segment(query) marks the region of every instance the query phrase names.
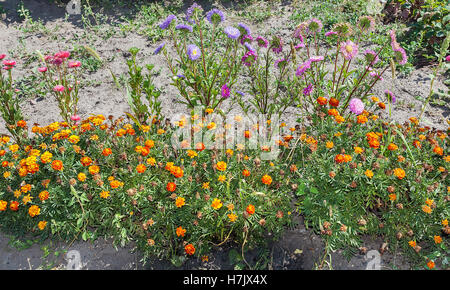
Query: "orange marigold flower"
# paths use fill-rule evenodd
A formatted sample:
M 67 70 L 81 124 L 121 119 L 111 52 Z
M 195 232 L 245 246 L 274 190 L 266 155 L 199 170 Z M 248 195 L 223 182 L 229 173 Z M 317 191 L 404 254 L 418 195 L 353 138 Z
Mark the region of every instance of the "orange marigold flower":
M 205 145 L 201 142 L 200 142 L 196 144 L 195 147 L 196 150 L 201 152 L 202 151 L 205 149 Z
M 27 124 L 26 121 L 22 120 L 19 120 L 16 125 L 19 127 L 24 128 L 25 128 Z
M 176 189 L 176 184 L 173 182 L 169 182 L 166 187 L 166 189 L 170 192 L 174 192 Z
M 93 165 L 89 167 L 89 172 L 93 175 L 97 174 L 97 172 L 98 174 L 100 170 L 99 166 L 95 165 Z
M 355 146 L 357 147 L 354 147 L 354 152 L 358 154 L 362 153 L 364 150 L 363 148 L 359 147 Z
M 180 237 L 184 237 L 185 233 L 186 233 L 186 229 L 183 229 L 180 225 L 176 230 L 176 234 L 178 237 L 182 236 Z
M 52 168 L 57 171 L 62 171 L 63 169 L 63 165 L 62 161 L 58 160 L 54 160 L 52 163 Z
M 216 210 L 220 209 L 223 205 L 223 204 L 220 199 L 214 198 L 214 200 L 212 202 L 211 207 Z
M 183 177 L 184 173 L 184 172 L 181 168 L 181 167 L 176 166 L 172 166 L 170 170 L 170 172 L 177 178 L 179 178 Z
M 427 205 L 423 205 L 422 208 L 423 211 L 428 214 L 431 214 L 432 210 L 431 207 L 430 207 Z
M 341 163 L 345 162 L 345 158 L 344 155 L 340 154 L 339 154 L 335 156 L 335 162 L 339 164 L 340 163 Z
M 422 146 L 421 147 L 421 142 L 418 140 L 414 140 L 413 142 L 413 146 L 420 149 Z
M 121 182 L 117 180 L 111 180 L 110 183 L 111 188 L 115 189 L 119 187 L 122 187 L 124 185 L 123 182 Z
M 428 206 L 431 206 L 434 202 L 434 200 L 427 198 L 425 202 Z
M 146 140 L 145 145 L 146 147 L 150 149 L 154 147 L 154 141 L 152 140 Z
M 13 211 L 18 211 L 19 206 L 19 202 L 15 201 L 12 201 L 10 204 L 10 209 Z
M 40 229 L 41 231 L 44 230 L 45 226 L 46 228 L 47 222 L 48 221 L 40 221 L 38 224 L 39 231 Z
M 365 115 L 361 114 L 357 116 L 357 123 L 359 124 L 363 124 L 367 122 L 368 120 L 368 119 Z
M 72 144 L 76 144 L 80 141 L 80 137 L 76 135 L 71 135 L 68 139 L 68 141 L 72 143 Z
M 145 172 L 146 168 L 147 167 L 143 164 L 139 164 L 138 166 L 137 164 L 136 170 L 138 173 L 142 173 Z
M 396 144 L 392 143 L 390 143 L 387 148 L 388 150 L 393 151 L 397 150 L 398 148 L 398 146 Z
M 413 248 L 415 248 L 417 244 L 416 245 L 416 241 L 412 241 L 412 240 L 407 243 Z
M 348 162 L 352 161 L 352 156 L 347 154 L 344 154 L 344 162 Z
M 102 151 L 102 155 L 104 156 L 108 156 L 112 154 L 112 152 L 111 148 L 106 148 Z
M 175 205 L 179 208 L 180 208 L 185 205 L 185 199 L 182 197 L 177 197 L 175 203 Z
M 441 147 L 437 146 L 436 145 L 433 149 L 433 152 L 441 156 L 443 155 L 443 149 Z
M 319 97 L 318 96 L 317 101 L 320 105 L 326 105 L 328 101 L 325 97 Z
M 430 260 L 427 264 L 427 266 L 430 270 L 434 268 L 435 267 L 435 263 L 434 262 Z
M 404 170 L 400 168 L 395 168 L 394 170 L 394 174 L 398 179 L 402 179 L 404 178 L 406 174 Z
M 395 201 L 397 198 L 396 194 L 389 194 L 389 200 L 391 201 Z
M 250 171 L 246 169 L 244 169 L 242 173 L 243 175 L 243 176 L 247 177 L 250 176 Z
M 384 110 L 386 107 L 386 106 L 383 102 L 379 102 L 378 105 L 379 108 Z
M 83 157 L 82 157 L 80 161 L 81 161 L 82 165 L 86 167 L 90 165 L 92 163 L 92 159 L 90 157 L 86 156 L 85 156 Z
M 338 107 L 339 105 L 339 100 L 336 99 L 332 97 L 331 99 L 330 97 L 329 104 L 330 106 L 334 107 Z
M 442 238 L 439 236 L 434 236 L 434 241 L 436 244 L 440 244 L 442 242 Z
M 45 152 L 40 156 L 41 162 L 45 164 L 45 163 L 49 163 L 51 160 L 53 156 L 50 152 L 47 151 Z
M 188 244 L 185 246 L 185 250 L 186 254 L 191 255 L 193 255 L 195 252 L 195 248 L 192 244 Z
M 262 178 L 262 180 L 261 178 L 263 184 L 270 185 L 272 183 L 272 179 L 269 175 L 265 174 Z
M 48 199 L 49 197 L 49 192 L 47 191 L 43 191 L 39 193 L 39 199 L 42 201 L 44 201 Z
M 339 114 L 339 112 L 335 109 L 329 109 L 328 111 L 328 115 L 331 116 L 338 116 Z
M 37 205 L 33 205 L 29 208 L 28 212 L 31 217 L 35 217 L 35 216 L 40 214 L 40 209 Z
M 250 215 L 254 214 L 255 212 L 255 206 L 251 204 L 249 204 L 246 209 L 246 212 Z

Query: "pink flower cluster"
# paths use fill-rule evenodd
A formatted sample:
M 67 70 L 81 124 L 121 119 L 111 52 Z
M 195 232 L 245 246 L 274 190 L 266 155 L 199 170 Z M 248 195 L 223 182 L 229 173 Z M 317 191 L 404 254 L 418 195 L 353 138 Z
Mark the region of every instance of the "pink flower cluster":
M 9 70 L 13 68 L 16 64 L 16 61 L 12 60 L 4 60 L 3 59 L 6 57 L 6 54 L 0 54 L 0 60 L 1 60 L 3 60 L 3 69 L 5 70 Z

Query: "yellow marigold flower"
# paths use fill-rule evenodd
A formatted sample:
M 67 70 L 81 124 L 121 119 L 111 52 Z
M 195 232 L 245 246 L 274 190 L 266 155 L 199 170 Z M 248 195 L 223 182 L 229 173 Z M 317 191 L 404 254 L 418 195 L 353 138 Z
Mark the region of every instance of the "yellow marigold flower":
M 14 197 L 16 198 L 20 197 L 22 193 L 21 192 L 20 190 L 15 190 L 14 193 Z
M 86 179 L 87 178 L 85 174 L 81 172 L 82 173 L 79 173 L 77 177 L 79 181 L 84 182 Z
M 108 191 L 103 191 L 101 192 L 100 193 L 100 197 L 106 199 L 110 196 L 110 192 Z
M 448 226 L 448 220 L 446 219 L 444 220 L 442 220 L 441 223 L 443 226 Z
M 369 178 L 372 178 L 374 174 L 372 170 L 368 169 L 367 169 L 364 174 Z
M 221 175 L 218 177 L 218 181 L 221 182 L 227 181 L 226 180 L 226 176 L 225 175 Z
M 334 134 L 335 137 L 339 137 L 343 134 L 340 132 L 338 132 Z
M 225 171 L 227 167 L 227 166 L 226 162 L 220 161 L 216 164 L 216 166 L 217 170 L 221 171 Z
M 35 217 L 35 216 L 40 214 L 40 209 L 37 205 L 33 205 L 29 208 L 28 212 L 31 217 Z
M 185 205 L 185 199 L 182 197 L 177 197 L 175 203 L 175 205 L 179 208 L 180 208 Z
M 111 188 L 115 189 L 119 187 L 121 187 L 125 184 L 124 183 L 117 180 L 114 180 L 110 181 L 110 184 Z
M 97 172 L 98 174 L 100 170 L 99 166 L 95 165 L 93 165 L 89 167 L 89 173 L 93 175 L 97 174 Z
M 198 156 L 197 152 L 193 150 L 187 150 L 187 154 L 190 158 L 194 158 L 194 157 Z
M 212 122 L 208 124 L 207 127 L 207 128 L 211 130 L 216 128 L 216 126 L 215 122 Z
M 227 205 L 227 209 L 230 211 L 233 211 L 234 209 L 234 205 L 230 203 L 230 204 Z
M 156 162 L 155 158 L 151 157 L 149 158 L 148 158 L 146 162 L 147 162 L 148 165 L 154 166 L 156 163 Z
M 25 206 L 29 201 L 30 203 L 33 198 L 32 195 L 31 197 L 29 193 L 28 195 L 24 196 L 22 200 Z
M 7 201 L 1 200 L 0 201 L 0 211 L 6 211 L 7 207 L 7 203 L 8 205 Z
M 370 99 L 374 102 L 377 103 L 379 102 L 379 98 L 374 96 Z
M 38 227 L 41 231 L 44 230 L 45 226 L 46 228 L 47 222 L 48 221 L 41 221 L 38 223 Z
M 326 144 L 326 148 L 331 149 L 334 147 L 334 143 L 331 141 L 327 141 Z
M 214 199 L 211 204 L 211 207 L 216 210 L 220 209 L 223 205 L 223 204 L 220 199 L 214 198 Z
M 363 148 L 359 147 L 355 146 L 357 147 L 354 147 L 354 151 L 356 154 L 360 154 L 365 150 Z
M 99 138 L 99 136 L 95 134 L 91 136 L 90 139 L 90 140 L 95 141 L 97 141 Z
M 21 187 L 21 191 L 24 193 L 26 193 L 30 191 L 31 191 L 32 186 L 30 184 L 26 184 Z
M 157 134 L 161 135 L 165 133 L 165 130 L 163 129 L 158 129 L 157 132 Z
M 72 144 L 76 144 L 80 141 L 80 137 L 76 135 L 71 135 L 68 139 L 68 141 L 72 143 Z
M 8 171 L 7 171 L 3 173 L 3 177 L 6 179 L 10 177 L 11 175 L 12 174 Z
M 214 112 L 215 111 L 211 108 L 208 108 L 204 111 L 208 114 L 210 114 Z
M 8 147 L 11 152 L 14 153 L 18 151 L 19 149 L 19 145 L 15 144 L 14 144 L 12 145 L 11 145 Z
M 237 219 L 237 215 L 233 213 L 231 213 L 227 215 L 230 221 L 231 222 L 235 222 Z
M 208 182 L 206 182 L 202 184 L 202 189 L 209 189 L 210 188 L 209 185 L 211 183 Z

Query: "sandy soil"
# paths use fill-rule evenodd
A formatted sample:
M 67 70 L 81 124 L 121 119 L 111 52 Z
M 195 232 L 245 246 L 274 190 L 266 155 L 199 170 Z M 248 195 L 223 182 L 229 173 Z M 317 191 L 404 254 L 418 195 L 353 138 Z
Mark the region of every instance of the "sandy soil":
M 153 52 L 158 44 L 151 44 L 147 38 L 134 32 L 129 32 L 124 36 L 118 33 L 106 40 L 94 36 L 90 39 L 80 38 L 83 32 L 79 16 L 70 16 L 67 22 L 64 18 L 64 8 L 49 5 L 45 0 L 26 0 L 26 7 L 31 11 L 32 18 L 41 20 L 50 33 L 24 33 L 19 29 L 24 26 L 14 12 L 19 0 L 7 0 L 3 5 L 8 12 L 0 23 L 0 53 L 31 55 L 38 49 L 44 53 L 52 53 L 64 49 L 71 50 L 74 45 L 88 45 L 94 48 L 103 59 L 108 61 L 103 67 L 87 76 L 88 79 L 95 80 L 96 84 L 85 86 L 80 93 L 79 112 L 83 118 L 93 114 L 101 114 L 119 117 L 129 110 L 124 91 L 116 88 L 107 67 L 111 69 L 116 76 L 127 73 L 126 57 L 128 49 L 132 47 L 140 48 L 139 58 L 145 63 L 153 63 L 160 72 L 155 81 L 158 87 L 163 90 L 162 99 L 163 114 L 168 116 L 185 111 L 184 106 L 176 104 L 177 92 L 169 83 L 167 76 L 169 72 L 163 61 L 161 56 L 154 56 Z M 79 250 L 83 269 L 174 269 L 168 261 L 152 261 L 147 266 L 142 266 L 139 253 L 132 253 L 133 246 L 115 249 L 109 241 L 99 240 L 92 244 L 78 241 L 70 245 L 53 241 L 43 242 L 54 251 Z M 304 227 L 300 219 L 296 228 L 287 230 L 280 241 L 269 245 L 271 261 L 268 265 L 268 269 L 312 269 L 323 254 L 323 244 L 319 236 Z M 383 95 L 386 88 L 392 90 L 401 104 L 395 107 L 392 118 L 402 123 L 412 116 L 417 116 L 421 109 L 421 104 L 414 96 L 426 97 L 429 91 L 431 69 L 426 67 L 417 70 L 405 77 L 398 78 L 394 85 L 388 71 L 383 81 L 374 88 L 376 95 Z M 52 254 L 43 258 L 42 244 L 34 244 L 21 251 L 8 244 L 10 238 L 0 233 L 0 269 L 27 269 L 46 268 L 65 269 L 68 261 L 65 253 L 56 257 Z M 52 96 L 48 95 L 44 98 L 26 98 L 21 106 L 29 124 L 37 123 L 43 125 L 60 120 L 58 116 L 58 108 Z M 228 259 L 231 248 L 220 248 L 212 254 L 209 262 L 205 263 L 195 260 L 190 260 L 182 267 L 186 269 L 232 269 L 233 265 Z M 291 32 L 285 28 L 293 25 L 288 18 L 293 8 L 283 7 L 284 11 L 258 25 L 250 25 L 253 31 L 278 31 L 283 37 Z M 357 254 L 348 262 L 339 251 L 333 254 L 333 269 L 366 269 L 369 260 L 361 253 Z M 450 111 L 448 104 L 442 107 L 434 107 L 430 105 L 426 108 L 425 119 L 431 126 L 445 130 L 447 126 L 445 121 Z M 389 251 L 381 256 L 382 267 L 391 268 L 395 265 L 400 268 L 408 268 L 408 263 Z M 19 78 L 29 75 L 31 70 L 36 71 L 38 64 L 27 65 L 24 59 L 17 59 L 17 66 L 14 70 L 14 77 Z M 369 250 L 379 250 L 383 241 L 364 238 L 364 246 Z M 259 256 L 258 249 L 245 254 L 249 263 L 256 262 Z M 439 90 L 449 93 L 441 78 L 435 82 L 435 91 Z M 3 121 L 0 121 L 0 133 L 7 133 Z M 227 21 L 237 21 L 238 17 L 230 16 Z

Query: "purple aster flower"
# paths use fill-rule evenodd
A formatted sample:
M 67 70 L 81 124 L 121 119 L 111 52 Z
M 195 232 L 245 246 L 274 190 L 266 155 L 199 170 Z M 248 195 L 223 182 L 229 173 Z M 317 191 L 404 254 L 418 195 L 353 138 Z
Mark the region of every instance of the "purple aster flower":
M 253 41 L 253 37 L 250 35 L 245 35 L 241 38 L 241 42 L 240 40 L 241 44 L 245 45 L 243 44 L 245 43 L 251 43 Z
M 390 102 L 393 104 L 396 102 L 396 98 L 394 94 L 390 91 L 389 90 L 385 90 L 385 94 L 387 98 L 389 101 Z
M 249 51 L 255 51 L 253 47 L 252 47 L 250 43 L 246 42 L 245 41 L 244 45 L 247 49 Z
M 207 13 L 206 17 L 208 21 L 212 24 L 218 25 L 217 24 L 222 22 L 225 21 L 225 16 L 221 10 L 214 8 Z
M 189 25 L 185 24 L 178 24 L 175 28 L 179 30 L 192 32 L 193 31 L 193 27 Z
M 238 28 L 241 33 L 241 35 L 249 35 L 251 34 L 251 30 L 250 29 L 247 25 L 243 23 L 239 23 L 238 26 Z
M 311 56 L 309 60 L 312 62 L 317 62 L 322 61 L 324 60 L 324 56 Z
M 224 84 L 221 88 L 221 94 L 223 98 L 228 98 L 230 95 L 230 90 L 226 84 Z
M 299 77 L 303 75 L 306 71 L 308 69 L 311 67 L 311 61 L 309 60 L 299 66 L 296 71 L 296 76 Z
M 358 46 L 350 40 L 348 40 L 342 44 L 340 50 L 346 60 L 350 60 L 357 55 L 358 51 Z
M 192 24 L 196 23 L 195 22 L 191 17 L 194 13 L 196 11 L 203 11 L 203 8 L 195 2 L 187 9 L 186 14 L 186 21 L 187 21 Z
M 168 16 L 163 23 L 162 23 L 158 26 L 162 29 L 167 29 L 170 25 L 173 22 L 171 21 L 175 21 L 176 23 L 176 19 L 177 19 L 175 15 L 172 14 Z
M 356 98 L 352 98 L 349 103 L 349 107 L 350 111 L 357 115 L 361 114 L 364 110 L 364 104 L 360 99 Z
M 306 96 L 310 95 L 311 92 L 313 88 L 312 84 L 308 84 L 308 86 L 303 90 L 303 94 Z
M 253 51 L 249 50 L 251 51 L 246 52 L 244 56 L 242 57 L 242 61 L 245 66 L 251 66 L 251 65 L 257 58 L 257 54 Z
M 257 43 L 259 47 L 263 47 L 267 48 L 268 44 L 269 44 L 268 40 L 267 40 L 261 36 L 258 36 L 256 39 Z
M 197 60 L 201 55 L 200 49 L 195 45 L 193 44 L 187 46 L 187 54 L 190 60 Z
M 376 52 L 372 50 L 368 49 L 364 52 L 364 53 L 366 61 L 370 64 L 373 65 L 379 62 L 379 59 Z
M 231 26 L 229 26 L 225 28 L 224 31 L 227 36 L 232 39 L 236 39 L 239 38 L 240 34 L 240 33 L 239 29 L 235 28 Z
M 242 96 L 246 95 L 245 94 L 244 92 L 236 90 L 236 94 L 237 93 Z
M 155 50 L 153 53 L 153 55 L 155 55 L 159 54 L 159 53 L 164 46 L 165 46 L 165 42 L 162 42 Z
M 185 75 L 181 74 L 177 74 L 177 77 L 183 79 L 185 78 Z

